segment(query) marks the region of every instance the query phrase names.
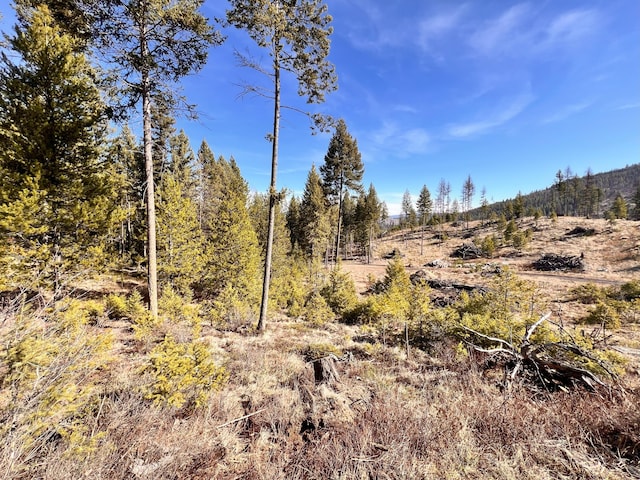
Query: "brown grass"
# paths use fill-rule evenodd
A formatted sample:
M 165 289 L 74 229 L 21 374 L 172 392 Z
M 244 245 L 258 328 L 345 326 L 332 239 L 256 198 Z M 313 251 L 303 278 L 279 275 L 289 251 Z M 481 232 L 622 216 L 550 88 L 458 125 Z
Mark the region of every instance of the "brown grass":
M 156 407 L 142 397 L 142 378 L 137 372 L 145 353 L 130 347 L 132 333 L 122 321 L 105 322 L 95 330 L 113 329 L 119 337 L 110 369 L 100 372 L 101 391 L 98 406 L 85 421 L 103 435 L 95 452 L 72 457 L 61 440 L 52 440 L 49 447 L 10 471 L 7 446 L 0 445 L 0 479 L 339 479 L 632 479 L 640 476 L 640 390 L 620 389 L 595 393 L 579 392 L 534 395 L 523 388 L 503 393 L 471 358 L 460 360 L 455 354 L 453 344 L 436 344 L 430 354 L 414 349 L 410 360 L 399 346 L 370 345 L 359 341 L 364 332 L 360 327 L 332 323 L 314 328 L 300 322 L 273 319 L 264 335 L 256 336 L 248 329 L 225 333 L 205 326 L 202 336 L 210 345 L 217 362 L 226 366 L 231 376 L 226 386 L 212 396 L 205 409 Z M 635 276 L 627 250 L 617 257 L 599 243 L 606 240 L 638 245 L 637 224 L 619 222 L 611 228 L 605 222 L 561 219 L 557 227 L 543 221 L 524 255 L 499 257 L 491 261 L 510 263 L 524 274 L 527 262 L 544 251 L 573 254 L 587 250 L 591 267 L 583 274 L 550 274 L 542 279 L 531 276 L 552 297 L 566 302 L 570 285 L 586 281 L 622 282 Z M 378 253 L 399 246 L 413 270 L 432 258 L 444 258 L 461 239 L 453 234 L 444 246 L 432 244 L 420 258 L 418 238 L 404 244 L 401 239 L 389 239 L 377 244 Z M 339 383 L 315 385 L 308 347 L 353 353 L 351 360 L 338 362 Z M 431 274 L 473 283 L 485 280 L 472 266 L 451 266 Z M 575 225 L 597 226 L 598 238 L 564 239 L 563 232 Z M 358 279 L 373 271 L 381 277 L 386 263 L 378 260 L 373 266 L 346 264 Z M 570 322 L 580 307 L 561 302 L 565 322 Z M 7 311 L 0 329 L 3 339 L 11 324 Z M 636 326 L 628 325 L 623 334 L 640 339 Z M 632 381 L 637 362 L 627 367 Z

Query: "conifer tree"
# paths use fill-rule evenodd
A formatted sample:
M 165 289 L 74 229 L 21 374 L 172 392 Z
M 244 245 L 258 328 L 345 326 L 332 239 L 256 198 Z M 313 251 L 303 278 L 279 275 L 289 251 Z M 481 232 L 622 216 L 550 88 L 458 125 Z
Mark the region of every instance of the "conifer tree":
M 373 244 L 373 240 L 379 231 L 379 223 L 381 212 L 381 205 L 373 184 L 370 184 L 368 191 L 360 195 L 356 208 L 356 215 L 359 235 L 358 239 L 365 247 L 367 262 L 371 263 Z
M 119 192 L 119 198 L 120 208 L 125 212 L 121 222 L 118 243 L 118 249 L 122 257 L 129 256 L 132 260 L 141 261 L 144 257 L 144 240 L 146 232 L 145 221 L 145 212 L 143 206 L 145 175 L 144 160 L 142 148 L 127 125 L 125 125 L 117 136 L 110 141 L 108 148 L 108 157 L 113 161 L 122 186 Z
M 362 192 L 361 182 L 364 171 L 361 155 L 358 149 L 357 142 L 348 132 L 346 124 L 343 119 L 339 119 L 335 132 L 330 141 L 327 153 L 324 158 L 324 163 L 320 168 L 324 191 L 330 205 L 337 205 L 336 237 L 334 253 L 336 260 L 339 256 L 340 248 L 341 227 L 343 220 L 343 196 L 351 191 Z
M 247 210 L 248 188 L 234 160 L 226 161 L 222 156 L 212 164 L 205 165 L 205 173 L 207 189 L 205 195 L 211 207 L 204 220 L 206 224 L 206 265 L 201 287 L 207 296 L 212 297 L 219 295 L 226 290 L 248 305 L 255 305 L 259 297 L 259 282 L 260 254 L 258 241 Z
M 431 213 L 433 202 L 432 203 L 430 192 L 426 185 L 423 185 L 418 198 L 416 206 L 417 206 L 417 211 L 421 228 L 421 255 L 423 254 L 424 232 L 424 228 L 427 222 L 427 219 Z
M 469 226 L 470 215 L 469 211 L 472 209 L 473 198 L 475 191 L 475 186 L 469 174 L 463 185 L 462 196 L 462 206 L 466 223 L 466 228 L 470 227 Z
M 161 280 L 183 294 L 189 293 L 189 287 L 201 277 L 205 260 L 203 253 L 204 247 L 204 239 L 197 216 L 197 206 L 186 190 L 188 186 L 183 180 L 185 173 L 180 170 L 166 172 L 163 176 L 157 192 L 158 208 L 158 250 L 159 266 L 158 273 Z
M 327 61 L 330 43 L 329 37 L 333 30 L 329 25 L 332 19 L 327 13 L 327 7 L 318 0 L 301 0 L 295 1 L 275 0 L 231 0 L 231 9 L 227 11 L 227 19 L 230 24 L 246 31 L 259 47 L 267 49 L 271 59 L 270 67 L 264 68 L 252 60 L 241 56 L 242 63 L 268 75 L 273 87 L 272 94 L 254 86 L 248 86 L 247 91 L 260 94 L 273 100 L 274 104 L 272 133 L 269 138 L 272 144 L 271 163 L 271 177 L 269 191 L 269 217 L 260 315 L 257 327 L 259 331 L 265 331 L 271 271 L 271 261 L 276 209 L 280 197 L 276 188 L 281 108 L 281 76 L 283 72 L 289 72 L 296 76 L 298 84 L 298 95 L 307 98 L 308 103 L 321 103 L 324 99 L 324 94 L 336 89 L 336 79 L 333 65 Z
M 628 214 L 627 205 L 624 199 L 621 194 L 617 194 L 613 204 L 610 211 L 610 216 L 616 219 L 626 219 Z
M 65 32 L 56 24 L 46 6 L 40 6 L 28 12 L 24 25 L 15 27 L 15 35 L 8 39 L 12 55 L 2 54 L 0 73 L 0 171 L 3 177 L 0 193 L 0 228 L 10 240 L 11 259 L 31 268 L 30 276 L 50 277 L 56 287 L 60 286 L 62 269 L 80 267 L 77 258 L 95 250 L 109 227 L 116 219 L 114 173 L 111 165 L 105 163 L 100 147 L 104 139 L 106 110 L 95 82 L 95 73 L 84 56 L 81 43 Z M 45 266 L 51 266 L 51 270 L 44 272 Z
M 633 215 L 635 220 L 640 220 L 640 184 L 637 188 L 635 193 L 633 199 L 635 206 L 633 211 L 635 215 Z
M 201 0 L 130 0 L 123 2 L 101 2 L 101 18 L 105 20 L 101 46 L 103 51 L 109 53 L 111 62 L 119 67 L 122 95 L 126 97 L 128 105 L 140 105 L 141 109 L 146 178 L 147 234 L 149 308 L 155 318 L 158 314 L 155 191 L 152 129 L 154 124 L 152 106 L 164 105 L 172 109 L 182 100 L 175 92 L 179 79 L 201 68 L 206 62 L 209 46 L 222 43 L 222 37 L 209 25 L 207 20 L 200 12 Z M 84 0 L 88 8 L 92 0 Z
M 296 246 L 300 246 L 302 237 L 300 229 L 301 220 L 300 215 L 300 202 L 294 195 L 290 201 L 286 215 L 286 223 L 289 234 L 291 247 L 291 251 L 295 251 Z
M 311 169 L 308 175 L 300 207 L 300 228 L 302 233 L 301 244 L 302 249 L 309 257 L 316 258 L 327 251 L 328 241 L 330 233 L 330 225 L 325 202 L 324 192 L 321 179 L 314 165 Z

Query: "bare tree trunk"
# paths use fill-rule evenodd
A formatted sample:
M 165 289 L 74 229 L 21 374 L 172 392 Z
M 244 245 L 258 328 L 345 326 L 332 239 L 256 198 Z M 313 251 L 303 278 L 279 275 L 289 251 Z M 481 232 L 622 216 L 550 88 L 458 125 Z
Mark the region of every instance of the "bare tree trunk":
M 276 189 L 276 183 L 278 156 L 279 124 L 280 122 L 280 77 L 279 58 L 274 58 L 274 80 L 275 90 L 273 130 L 272 143 L 272 154 L 271 177 L 269 192 L 269 214 L 267 236 L 265 259 L 262 296 L 259 319 L 257 326 L 258 331 L 263 332 L 266 330 L 266 321 L 268 305 L 271 270 L 272 259 L 273 241 L 275 226 L 275 216 L 278 199 L 278 195 Z
M 148 285 L 149 307 L 151 314 L 155 319 L 158 315 L 158 292 L 157 269 L 156 224 L 154 178 L 154 171 L 152 148 L 150 82 L 149 72 L 145 69 L 142 73 L 142 95 L 143 138 L 145 162 L 147 199 L 146 203 L 147 209 L 147 231 Z M 140 36 L 140 45 L 142 57 L 145 58 L 148 54 L 148 46 L 146 40 L 146 30 L 141 27 Z

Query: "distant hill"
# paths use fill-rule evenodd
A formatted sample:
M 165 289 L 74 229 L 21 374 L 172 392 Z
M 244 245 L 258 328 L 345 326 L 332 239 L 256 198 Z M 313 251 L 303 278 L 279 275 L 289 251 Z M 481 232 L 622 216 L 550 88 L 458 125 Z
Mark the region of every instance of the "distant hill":
M 580 216 L 585 215 L 585 198 L 589 187 L 598 193 L 599 200 L 591 216 L 600 217 L 610 208 L 618 194 L 622 195 L 631 209 L 634 205 L 633 198 L 640 184 L 640 163 L 603 173 L 592 174 L 591 178 L 575 176 L 565 181 L 565 193 L 561 191 L 556 184 L 545 189 L 520 195 L 525 210 L 540 209 L 544 215 L 548 215 L 555 211 L 559 214 L 565 212 L 570 215 Z M 509 199 L 488 205 L 489 212 L 502 213 L 510 202 L 516 199 Z M 482 214 L 479 207 L 471 211 L 472 217 L 479 218 Z

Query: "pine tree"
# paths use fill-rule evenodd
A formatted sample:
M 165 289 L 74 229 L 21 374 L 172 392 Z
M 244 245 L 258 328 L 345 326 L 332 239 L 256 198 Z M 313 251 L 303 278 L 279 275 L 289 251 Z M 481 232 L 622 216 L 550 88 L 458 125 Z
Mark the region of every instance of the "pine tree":
M 145 254 L 144 247 L 146 231 L 145 220 L 145 212 L 143 206 L 145 176 L 144 163 L 142 148 L 127 125 L 125 125 L 117 136 L 110 141 L 108 149 L 108 156 L 115 164 L 122 187 L 119 192 L 119 201 L 120 207 L 124 212 L 120 227 L 120 233 L 117 241 L 120 254 L 138 262 L 143 261 Z
M 368 191 L 360 194 L 356 207 L 356 215 L 358 230 L 358 240 L 365 248 L 367 263 L 371 262 L 373 246 L 373 240 L 379 232 L 379 222 L 381 214 L 381 204 L 373 184 L 370 184 Z
M 171 171 L 164 174 L 158 188 L 157 194 L 158 214 L 158 251 L 159 267 L 158 271 L 160 280 L 183 294 L 189 293 L 190 286 L 202 277 L 205 260 L 203 253 L 204 247 L 204 239 L 197 216 L 197 206 L 186 190 L 189 186 L 184 183 L 185 172 L 179 171 Z
M 464 216 L 466 223 L 466 228 L 469 228 L 470 213 L 469 213 L 472 207 L 474 192 L 475 194 L 475 186 L 469 174 L 463 185 L 462 196 L 462 208 L 464 212 Z
M 156 254 L 156 225 L 153 138 L 153 105 L 159 106 L 162 101 L 164 106 L 173 108 L 181 100 L 174 92 L 179 79 L 201 68 L 206 61 L 209 47 L 222 42 L 222 37 L 210 27 L 206 19 L 199 11 L 201 0 L 132 0 L 128 2 L 99 2 L 100 13 L 105 31 L 100 35 L 102 51 L 109 54 L 111 63 L 118 66 L 122 85 L 121 92 L 127 99 L 127 105 L 140 105 L 141 109 L 146 178 L 147 234 L 149 308 L 155 318 L 158 314 L 157 263 Z M 91 0 L 86 0 L 87 7 L 93 7 Z
M 361 192 L 362 188 L 361 182 L 364 171 L 361 155 L 358 149 L 357 142 L 349 133 L 345 121 L 340 119 L 336 127 L 335 132 L 330 141 L 327 153 L 324 158 L 324 163 L 320 168 L 325 193 L 330 205 L 337 205 L 336 237 L 334 250 L 336 261 L 339 256 L 341 229 L 343 221 L 343 203 L 344 195 L 350 191 Z
M 311 169 L 308 175 L 300 207 L 300 226 L 302 234 L 301 245 L 303 251 L 312 258 L 316 258 L 327 252 L 328 241 L 330 233 L 330 224 L 327 212 L 323 187 L 321 179 L 314 165 Z
M 427 222 L 428 217 L 431 213 L 433 202 L 432 203 L 430 192 L 426 185 L 423 185 L 416 203 L 417 211 L 421 228 L 421 249 L 420 254 L 423 255 L 424 232 L 424 228 Z
M 615 199 L 610 211 L 610 216 L 616 219 L 626 219 L 628 214 L 627 205 L 624 199 L 621 194 L 618 194 Z
M 0 172 L 3 176 L 0 194 L 0 228 L 9 240 L 9 262 L 33 278 L 48 278 L 59 288 L 63 270 L 84 268 L 78 259 L 100 251 L 101 240 L 117 217 L 113 166 L 106 163 L 100 152 L 106 125 L 106 109 L 94 80 L 95 74 L 82 52 L 82 44 L 56 25 L 47 7 L 40 6 L 24 14 L 28 16 L 24 24 L 15 28 L 15 35 L 7 40 L 17 59 L 3 53 L 0 72 Z
M 416 226 L 417 216 L 409 190 L 406 190 L 403 195 L 401 207 L 404 215 L 404 225 L 412 228 Z
M 640 184 L 637 188 L 635 193 L 633 199 L 635 206 L 633 211 L 635 215 L 633 215 L 635 220 L 640 220 Z
M 234 160 L 227 161 L 221 156 L 216 162 L 205 166 L 205 171 L 207 190 L 205 196 L 210 204 L 210 210 L 204 220 L 206 224 L 206 266 L 201 286 L 207 297 L 214 297 L 226 291 L 231 291 L 241 301 L 247 305 L 255 305 L 259 297 L 259 283 L 260 254 L 258 241 L 247 210 L 248 188 Z
M 249 66 L 268 76 L 273 85 L 273 93 L 266 96 L 274 101 L 273 129 L 270 138 L 272 143 L 269 216 L 261 306 L 258 327 L 259 331 L 265 331 L 271 273 L 271 261 L 276 208 L 280 198 L 276 186 L 281 108 L 281 72 L 289 72 L 295 75 L 298 83 L 298 95 L 307 98 L 308 103 L 321 103 L 324 99 L 324 93 L 336 90 L 336 79 L 333 65 L 327 61 L 330 43 L 329 37 L 333 30 L 329 25 L 332 19 L 326 12 L 327 8 L 318 0 L 302 0 L 294 2 L 281 0 L 231 0 L 231 9 L 227 11 L 227 19 L 231 25 L 245 30 L 258 46 L 267 49 L 271 59 L 271 66 L 267 68 L 261 67 L 254 61 L 245 57 L 240 57 L 244 65 Z M 247 92 L 263 92 L 259 88 L 248 86 Z
M 300 246 L 302 237 L 300 226 L 301 221 L 300 214 L 300 203 L 294 195 L 290 201 L 286 215 L 286 223 L 289 234 L 291 247 L 291 251 L 295 251 L 296 246 Z

